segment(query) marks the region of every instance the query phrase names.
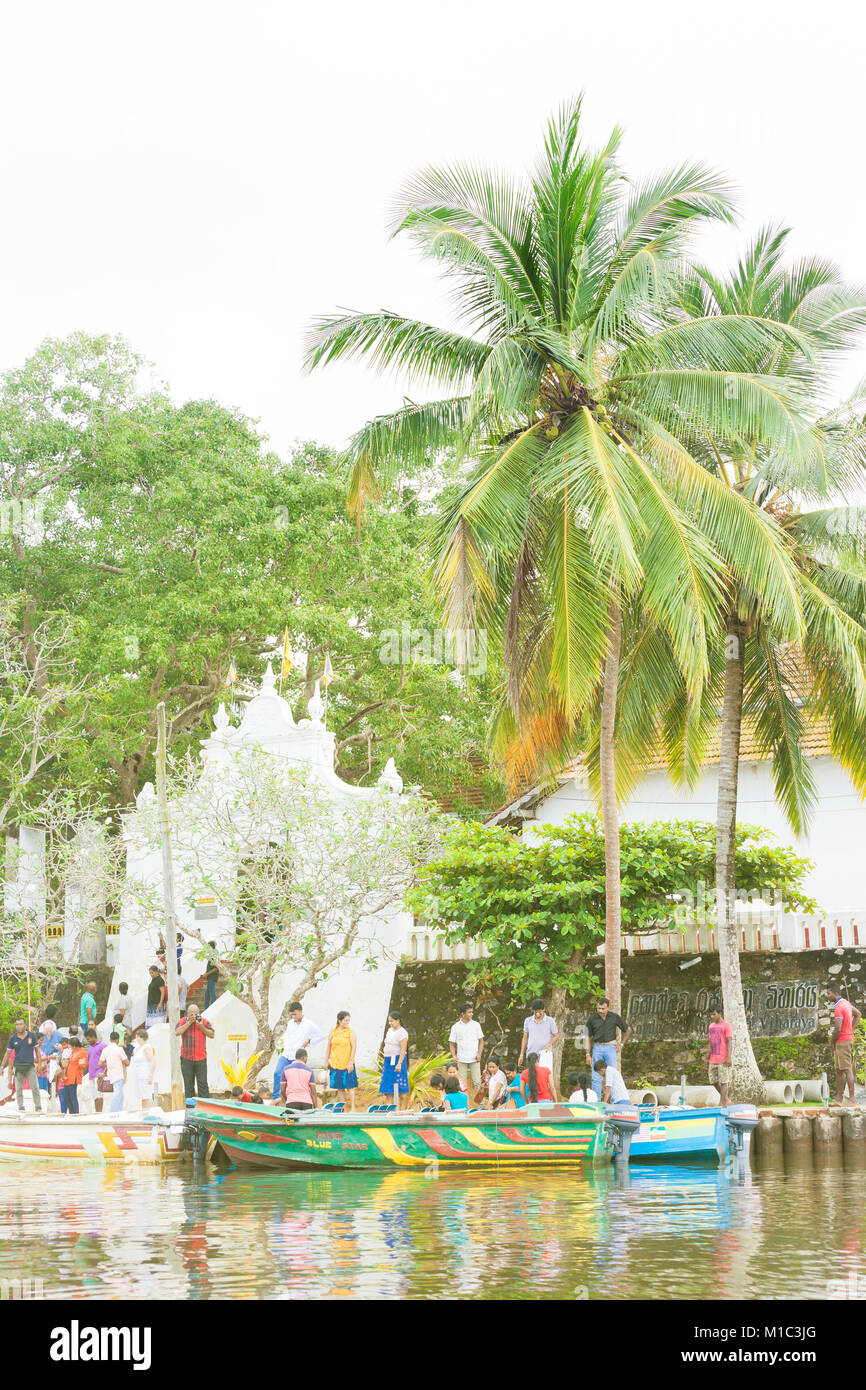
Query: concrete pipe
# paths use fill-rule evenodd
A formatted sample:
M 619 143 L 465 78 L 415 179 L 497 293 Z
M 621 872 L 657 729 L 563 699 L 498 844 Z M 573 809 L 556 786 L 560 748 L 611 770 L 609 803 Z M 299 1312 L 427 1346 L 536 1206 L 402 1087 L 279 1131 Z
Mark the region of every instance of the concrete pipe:
M 753 1136 L 753 1144 L 757 1155 L 763 1160 L 782 1160 L 784 1143 L 783 1122 L 780 1117 L 764 1115 L 759 1117 L 758 1125 Z
M 792 1083 L 781 1081 L 769 1081 L 764 1083 L 764 1097 L 766 1101 L 772 1104 L 790 1105 L 794 1104 L 794 1089 Z
M 685 1092 L 687 1104 L 699 1107 L 718 1106 L 720 1102 L 720 1094 L 714 1086 L 708 1085 L 701 1086 L 687 1086 Z
M 849 1112 L 841 1118 L 843 1149 L 846 1160 L 856 1160 L 861 1163 L 866 1162 L 866 1113 Z
M 842 1151 L 842 1117 L 830 1115 L 822 1110 L 812 1116 L 810 1122 L 812 1126 L 814 1152 L 825 1154 L 829 1153 L 841 1155 Z
M 720 1096 L 715 1087 L 707 1085 L 701 1086 L 685 1086 L 685 1105 L 695 1107 L 717 1106 L 720 1101 Z M 674 1087 L 656 1087 L 656 1093 L 659 1101 L 662 1105 L 675 1107 L 679 1104 L 682 1093 L 681 1085 Z
M 661 1086 L 655 1088 L 657 1097 L 660 1104 L 667 1106 L 677 1104 L 680 1093 L 680 1085 L 675 1086 Z
M 784 1151 L 786 1155 L 807 1157 L 811 1156 L 813 1144 L 812 1131 L 812 1122 L 806 1114 L 799 1114 L 793 1116 L 785 1117 L 783 1121 L 784 1139 Z
M 805 1080 L 791 1082 L 795 1089 L 799 1087 L 802 1092 L 802 1100 L 809 1102 L 822 1102 L 824 1098 L 824 1082 L 821 1080 Z
M 632 1104 L 640 1106 L 657 1106 L 659 1103 L 659 1098 L 655 1090 L 648 1088 L 634 1089 L 628 1091 L 629 1099 Z

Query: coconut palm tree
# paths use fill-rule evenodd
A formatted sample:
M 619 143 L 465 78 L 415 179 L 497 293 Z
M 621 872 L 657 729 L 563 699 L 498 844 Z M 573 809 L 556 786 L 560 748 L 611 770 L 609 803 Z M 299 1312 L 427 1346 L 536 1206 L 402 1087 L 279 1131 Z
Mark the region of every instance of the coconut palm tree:
M 545 728 L 538 741 L 564 748 L 587 711 L 601 707 L 600 791 L 607 853 L 606 989 L 616 1007 L 620 996 L 619 847 L 615 760 L 616 704 L 622 610 L 640 595 L 641 610 L 662 631 L 694 699 L 710 673 L 708 652 L 719 637 L 729 575 L 748 585 L 792 639 L 801 633 L 800 608 L 784 539 L 776 522 L 692 458 L 681 436 L 703 424 L 724 439 L 755 436 L 797 455 L 799 418 L 778 384 L 742 367 L 749 354 L 803 343 L 797 330 L 739 314 L 674 321 L 669 310 L 680 257 L 690 229 L 701 219 L 731 217 L 728 189 L 722 180 L 701 167 L 682 167 L 634 187 L 625 182 L 616 160 L 619 131 L 598 151 L 580 144 L 580 101 L 569 104 L 551 121 L 536 169 L 525 181 L 465 165 L 427 169 L 405 188 L 394 226 L 438 264 L 450 289 L 459 327 L 439 328 L 392 313 L 346 313 L 316 322 L 305 359 L 309 368 L 352 357 L 413 375 L 447 393 L 371 420 L 350 441 L 349 507 L 357 515 L 401 471 L 418 470 L 441 448 L 455 448 L 467 465 L 460 499 L 441 516 L 433 544 L 435 571 L 449 625 L 465 635 L 485 626 L 503 661 L 511 715 L 523 730 L 534 716 Z M 677 501 L 659 476 L 671 459 L 676 460 Z
M 744 720 L 753 730 L 763 755 L 772 759 L 775 794 L 796 834 L 804 834 L 815 799 L 814 779 L 803 749 L 803 734 L 818 719 L 825 722 L 833 755 L 848 772 L 862 796 L 866 791 L 866 508 L 846 499 L 866 496 L 866 389 L 834 409 L 826 409 L 829 371 L 840 354 L 849 351 L 866 324 L 866 292 L 845 287 L 832 265 L 810 258 L 790 268 L 782 264 L 788 232 L 766 228 L 755 239 L 729 277 L 722 278 L 699 266 L 685 275 L 680 303 L 698 322 L 744 314 L 798 329 L 810 345 L 806 354 L 793 342 L 766 344 L 747 362 L 767 383 L 774 377 L 798 394 L 802 416 L 808 421 L 809 448 L 788 449 L 747 434 L 721 442 L 707 425 L 687 440 L 690 451 L 726 489 L 751 501 L 782 528 L 795 566 L 805 631 L 797 643 L 776 627 L 773 610 L 744 578 L 734 577 L 729 587 L 724 652 L 703 692 L 702 711 L 691 711 L 692 767 L 713 726 L 720 729 L 721 744 L 718 779 L 716 884 L 720 965 L 726 1017 L 734 1029 L 736 1091 L 742 1098 L 759 1089 L 760 1077 L 749 1039 L 742 998 L 735 900 L 734 856 L 740 745 Z

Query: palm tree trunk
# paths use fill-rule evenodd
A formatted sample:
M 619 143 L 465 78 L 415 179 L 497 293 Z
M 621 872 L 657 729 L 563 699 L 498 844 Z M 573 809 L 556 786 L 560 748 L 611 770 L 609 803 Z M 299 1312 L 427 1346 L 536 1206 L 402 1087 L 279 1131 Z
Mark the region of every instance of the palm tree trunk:
M 610 609 L 610 626 L 609 645 L 604 668 L 600 726 L 600 786 L 605 855 L 606 916 L 604 958 L 605 964 L 605 990 L 613 1012 L 621 1013 L 621 907 L 619 813 L 616 788 L 616 765 L 615 732 L 619 673 L 622 639 L 622 615 L 618 603 L 612 601 Z
M 724 1016 L 732 1028 L 732 1097 L 741 1103 L 761 1100 L 762 1078 L 752 1049 L 743 999 L 736 914 L 735 843 L 736 839 L 738 780 L 742 717 L 745 653 L 745 627 L 734 609 L 728 619 L 726 633 L 726 661 L 721 726 L 721 740 L 717 802 L 716 863 L 716 892 L 719 956 Z

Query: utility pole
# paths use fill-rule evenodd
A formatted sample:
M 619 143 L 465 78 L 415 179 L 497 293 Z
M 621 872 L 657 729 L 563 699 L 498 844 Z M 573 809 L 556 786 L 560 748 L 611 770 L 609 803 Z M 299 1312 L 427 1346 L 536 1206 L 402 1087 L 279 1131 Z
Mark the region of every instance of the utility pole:
M 166 718 L 165 703 L 161 701 L 157 707 L 158 734 L 156 756 L 156 778 L 157 808 L 162 856 L 163 899 L 165 919 L 167 1014 L 168 1021 L 172 1111 L 185 1109 L 185 1096 L 180 1063 L 180 1040 L 176 1032 L 179 1019 L 179 1008 L 177 958 L 177 933 L 175 911 L 173 874 L 166 786 Z

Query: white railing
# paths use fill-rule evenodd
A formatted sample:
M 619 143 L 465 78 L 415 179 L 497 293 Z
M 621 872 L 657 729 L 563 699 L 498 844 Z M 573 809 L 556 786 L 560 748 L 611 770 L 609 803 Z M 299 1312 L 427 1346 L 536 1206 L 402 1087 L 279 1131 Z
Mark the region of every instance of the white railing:
M 830 912 L 825 914 L 780 913 L 770 909 L 762 911 L 752 909 L 743 915 L 739 926 L 741 950 L 745 952 L 794 952 L 825 949 L 866 948 L 866 910 Z M 632 955 L 656 952 L 663 954 L 714 954 L 718 949 L 716 928 L 710 923 L 689 923 L 681 930 L 664 931 L 640 935 L 623 934 L 623 950 Z M 441 936 L 418 927 L 408 934 L 402 952 L 403 958 L 419 962 L 454 962 L 483 959 L 489 954 L 483 943 L 468 941 L 449 947 Z M 603 944 L 599 944 L 598 951 L 603 952 Z
M 468 941 L 451 946 L 447 945 L 441 936 L 421 929 L 416 929 L 408 934 L 403 951 L 404 958 L 422 962 L 455 962 L 482 959 L 489 953 L 483 943 Z
M 821 914 L 777 913 L 771 911 L 750 913 L 748 921 L 741 921 L 739 928 L 741 950 L 749 952 L 792 952 L 825 949 L 866 947 L 866 910 Z M 715 953 L 718 949 L 716 929 L 712 924 L 686 924 L 683 929 L 639 935 L 623 934 L 623 949 L 634 955 L 655 951 L 663 954 L 684 953 L 694 954 Z

